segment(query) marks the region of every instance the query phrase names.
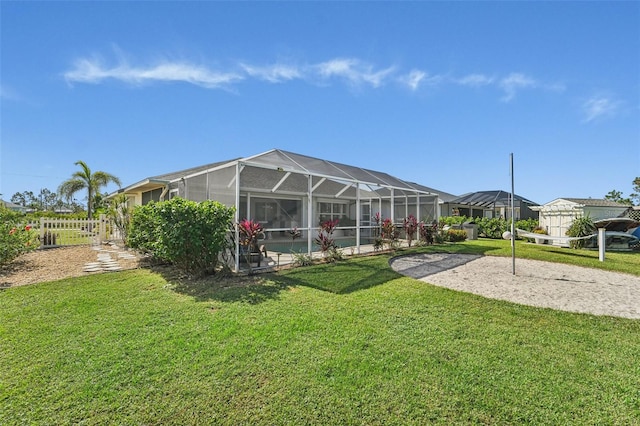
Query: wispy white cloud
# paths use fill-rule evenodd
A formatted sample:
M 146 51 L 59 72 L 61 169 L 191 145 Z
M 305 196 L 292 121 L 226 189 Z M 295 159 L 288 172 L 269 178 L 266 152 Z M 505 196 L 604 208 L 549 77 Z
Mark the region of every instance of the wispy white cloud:
M 470 74 L 456 80 L 455 81 L 459 84 L 463 86 L 477 87 L 486 86 L 494 83 L 495 79 L 492 77 L 487 76 L 483 74 Z
M 609 96 L 603 95 L 596 95 L 583 102 L 582 107 L 585 117 L 584 122 L 591 122 L 600 119 L 614 116 L 618 113 L 620 105 L 619 101 Z
M 149 82 L 184 82 L 208 88 L 218 88 L 242 80 L 243 76 L 236 73 L 212 71 L 205 67 L 183 62 L 173 62 L 167 61 L 145 67 L 134 67 L 125 62 L 113 67 L 105 66 L 99 59 L 79 59 L 75 61 L 72 69 L 64 73 L 65 79 L 70 82 L 92 83 L 96 84 L 108 79 L 114 79 L 133 84 L 143 84 Z
M 320 77 L 324 79 L 329 79 L 335 77 L 344 79 L 353 85 L 358 86 L 363 84 L 367 84 L 375 88 L 382 86 L 386 80 L 395 70 L 394 66 L 375 71 L 372 65 L 363 62 L 358 59 L 350 58 L 337 58 L 310 67 L 315 70 Z
M 427 76 L 426 72 L 414 69 L 408 74 L 399 77 L 399 81 L 404 84 L 408 86 L 413 91 L 417 90 L 421 83 Z
M 500 99 L 505 102 L 509 102 L 514 99 L 518 91 L 524 89 L 528 89 L 535 88 L 538 84 L 534 79 L 525 75 L 521 73 L 511 73 L 506 77 L 500 80 L 499 85 L 506 94 Z
M 409 87 L 413 91 L 417 91 L 421 87 L 426 85 L 431 86 L 436 86 L 443 83 L 446 79 L 440 75 L 431 75 L 427 72 L 420 70 L 414 69 L 407 74 L 399 76 L 397 79 L 400 83 Z
M 242 63 L 240 65 L 243 70 L 250 76 L 273 83 L 278 83 L 291 80 L 304 78 L 304 71 L 298 67 L 290 65 L 276 64 L 268 66 L 253 66 Z
M 298 80 L 324 85 L 342 82 L 354 87 L 368 87 L 377 89 L 392 81 L 401 84 L 413 91 L 417 91 L 424 87 L 451 84 L 473 88 L 490 86 L 503 91 L 502 102 L 511 102 L 520 91 L 527 89 L 539 89 L 557 91 L 564 91 L 564 85 L 545 83 L 523 73 L 514 72 L 501 77 L 493 76 L 482 73 L 470 73 L 457 78 L 449 75 L 433 74 L 414 68 L 407 72 L 394 65 L 381 67 L 354 57 L 333 58 L 323 62 L 301 64 L 276 62 L 268 65 L 239 62 L 219 70 L 187 61 L 159 60 L 151 64 L 141 65 L 120 49 L 114 47 L 115 60 L 109 63 L 98 57 L 79 58 L 74 61 L 71 68 L 62 75 L 70 83 L 98 84 L 108 80 L 116 80 L 135 85 L 140 85 L 158 82 L 183 82 L 211 89 L 226 89 L 241 82 L 253 79 L 275 84 Z M 613 109 L 615 105 L 608 105 L 602 101 L 592 100 L 590 106 L 584 109 L 592 112 L 587 114 L 588 121 Z

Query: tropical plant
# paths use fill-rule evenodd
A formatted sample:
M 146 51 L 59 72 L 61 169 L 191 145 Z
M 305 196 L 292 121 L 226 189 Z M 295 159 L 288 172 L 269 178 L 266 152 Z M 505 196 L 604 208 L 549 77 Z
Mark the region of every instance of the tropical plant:
M 325 258 L 326 261 L 332 263 L 339 261 L 344 260 L 344 254 L 342 250 L 335 246 L 332 246 L 327 252 Z
M 382 221 L 381 230 L 381 235 L 383 242 L 387 244 L 389 249 L 393 249 L 397 247 L 399 234 L 398 230 L 393 222 L 390 218 L 387 218 Z
M 595 232 L 596 228 L 593 221 L 590 217 L 590 214 L 585 216 L 576 218 L 572 223 L 566 232 L 566 235 L 570 237 L 585 237 L 591 235 Z M 585 244 L 585 239 L 580 239 L 578 240 L 570 240 L 570 248 L 583 248 Z
M 437 225 L 435 222 L 432 224 L 427 224 L 423 222 L 420 222 L 419 227 L 419 232 L 420 238 L 424 243 L 429 245 L 433 244 L 435 240 L 435 236 L 437 233 Z
M 87 217 L 92 219 L 93 209 L 93 205 L 95 201 L 95 194 L 99 193 L 101 187 L 105 186 L 110 183 L 114 183 L 121 187 L 120 179 L 113 175 L 103 171 L 92 172 L 86 163 L 82 161 L 78 161 L 74 164 L 80 166 L 81 170 L 74 172 L 71 178 L 63 182 L 58 188 L 58 192 L 69 201 L 77 191 L 87 190 Z
M 415 238 L 416 233 L 418 229 L 418 222 L 414 215 L 410 215 L 403 220 L 403 226 L 408 244 L 409 247 L 411 247 L 413 239 Z
M 313 264 L 313 260 L 312 256 L 307 253 L 301 253 L 303 252 L 298 253 L 294 252 L 293 254 L 292 252 L 293 260 L 293 264 L 297 266 L 308 266 Z
M 338 225 L 339 221 L 337 218 L 333 220 L 328 220 L 321 223 L 318 232 L 318 234 L 314 241 L 319 246 L 322 253 L 326 259 L 328 255 L 330 250 L 335 247 L 335 241 L 333 237 L 333 233 L 335 229 Z
M 126 245 L 128 237 L 131 220 L 131 210 L 128 205 L 128 196 L 122 192 L 114 197 L 109 207 L 109 215 L 113 221 L 114 224 L 119 231 L 122 238 Z
M 244 219 L 238 223 L 239 240 L 239 244 L 241 248 L 241 253 L 244 257 L 249 269 L 249 274 L 253 274 L 251 258 L 256 252 L 260 256 L 262 256 L 257 246 L 258 237 L 263 234 L 263 228 L 261 224 L 252 220 Z

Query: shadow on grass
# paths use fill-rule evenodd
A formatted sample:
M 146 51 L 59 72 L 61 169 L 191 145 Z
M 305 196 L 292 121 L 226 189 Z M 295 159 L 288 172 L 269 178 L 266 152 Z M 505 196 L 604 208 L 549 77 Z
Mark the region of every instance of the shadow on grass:
M 391 269 L 388 263 L 390 256 L 381 255 L 364 258 L 357 258 L 330 264 L 323 264 L 283 271 L 273 277 L 274 281 L 290 286 L 304 286 L 337 294 L 346 294 L 377 286 L 402 276 Z
M 347 294 L 381 285 L 403 276 L 391 268 L 390 263 L 391 259 L 401 256 L 424 253 L 461 253 L 481 255 L 497 248 L 493 246 L 471 246 L 463 244 L 446 244 L 440 245 L 414 248 L 354 258 L 330 264 L 320 264 L 249 276 L 229 274 L 221 274 L 198 279 L 191 279 L 170 267 L 153 267 L 151 270 L 162 275 L 174 291 L 192 297 L 198 301 L 217 301 L 231 303 L 235 302 L 251 304 L 256 304 L 279 298 L 282 291 L 301 286 L 312 288 L 337 294 Z
M 170 288 L 177 293 L 192 297 L 198 302 L 215 301 L 230 303 L 238 302 L 255 305 L 270 300 L 279 298 L 280 292 L 287 289 L 288 285 L 272 279 L 273 274 L 263 274 L 248 276 L 229 273 L 221 273 L 199 278 L 191 278 L 172 267 L 166 265 L 150 267 L 151 271 L 160 275 L 164 278 Z

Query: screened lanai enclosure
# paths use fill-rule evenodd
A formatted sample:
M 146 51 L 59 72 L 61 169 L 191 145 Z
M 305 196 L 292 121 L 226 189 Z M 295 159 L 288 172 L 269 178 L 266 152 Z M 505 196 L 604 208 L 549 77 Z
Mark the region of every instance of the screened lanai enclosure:
M 214 200 L 236 208 L 236 222 L 246 218 L 261 223 L 264 230 L 262 243 L 269 252 L 305 252 L 309 254 L 319 249 L 313 244 L 321 223 L 330 220 L 337 220 L 338 224 L 333 236 L 338 247 L 354 247 L 358 253 L 361 245 L 372 243 L 376 228 L 375 215 L 379 214 L 384 219 L 390 218 L 400 229 L 405 218 L 412 214 L 419 221 L 430 223 L 437 219 L 437 195 L 414 183 L 407 182 L 384 173 L 310 157 L 280 150 L 273 150 L 258 155 L 200 167 L 147 179 L 123 190 L 136 198 L 136 204 L 165 200 L 178 196 L 195 201 Z

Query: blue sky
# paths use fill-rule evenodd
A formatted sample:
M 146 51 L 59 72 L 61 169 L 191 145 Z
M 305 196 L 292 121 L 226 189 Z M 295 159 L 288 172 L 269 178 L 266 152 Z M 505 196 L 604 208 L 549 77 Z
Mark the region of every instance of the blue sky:
M 1 103 L 0 192 L 5 200 L 18 191 L 54 190 L 77 169 L 73 162 L 83 160 L 93 169 L 114 173 L 126 186 L 144 178 L 212 162 L 257 154 L 276 148 L 381 171 L 456 195 L 481 190 L 510 189 L 509 154 L 514 153 L 515 192 L 541 204 L 562 197 L 602 197 L 613 188 L 629 195 L 634 177 L 640 176 L 640 2 L 51 2 L 0 2 L 1 50 L 0 99 Z

